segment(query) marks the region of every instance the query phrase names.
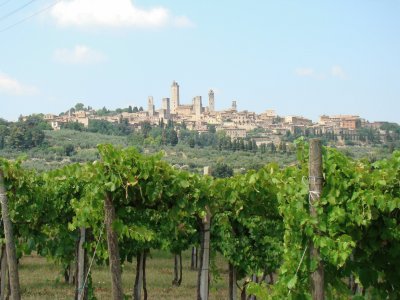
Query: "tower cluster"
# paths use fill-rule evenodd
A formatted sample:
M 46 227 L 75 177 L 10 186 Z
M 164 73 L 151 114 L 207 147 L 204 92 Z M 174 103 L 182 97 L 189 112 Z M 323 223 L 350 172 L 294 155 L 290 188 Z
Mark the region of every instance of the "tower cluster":
M 179 84 L 175 81 L 173 81 L 171 87 L 171 98 L 162 98 L 162 104 L 161 109 L 156 111 L 155 109 L 153 97 L 151 96 L 148 97 L 148 117 L 156 117 L 156 113 L 159 118 L 168 119 L 172 117 L 180 117 L 178 116 L 186 117 L 191 116 L 199 119 L 203 113 L 207 113 L 211 114 L 215 113 L 215 99 L 214 92 L 211 88 L 208 93 L 208 106 L 203 108 L 202 97 L 200 96 L 195 96 L 192 100 L 192 105 L 182 105 L 180 102 L 180 88 Z

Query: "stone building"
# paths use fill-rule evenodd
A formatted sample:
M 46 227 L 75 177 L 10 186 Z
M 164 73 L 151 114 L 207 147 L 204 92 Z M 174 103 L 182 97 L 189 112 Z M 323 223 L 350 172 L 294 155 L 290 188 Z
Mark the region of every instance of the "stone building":
M 237 128 L 223 127 L 219 127 L 221 128 L 217 128 L 217 131 L 223 131 L 225 132 L 227 136 L 231 137 L 233 139 L 241 138 L 245 138 L 247 135 L 246 131 L 245 129 Z
M 285 119 L 285 123 L 289 124 L 290 125 L 302 125 L 306 126 L 308 125 L 312 125 L 312 120 L 305 118 L 301 116 L 286 116 Z
M 321 115 L 318 123 L 321 125 L 327 125 L 339 128 L 353 129 L 353 130 L 361 127 L 361 120 L 359 116 L 353 115 L 337 115 L 333 116 Z

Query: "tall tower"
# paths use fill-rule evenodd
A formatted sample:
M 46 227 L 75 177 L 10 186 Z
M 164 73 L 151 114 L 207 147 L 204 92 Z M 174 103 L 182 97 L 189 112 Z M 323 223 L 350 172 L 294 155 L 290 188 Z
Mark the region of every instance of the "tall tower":
M 175 81 L 173 81 L 171 88 L 171 112 L 172 114 L 176 114 L 178 106 L 180 105 L 179 102 L 179 86 L 177 82 Z
M 237 103 L 234 99 L 234 101 L 232 101 L 232 110 L 236 111 L 237 109 Z
M 164 119 L 170 119 L 170 98 L 163 98 L 162 101 L 162 109 L 164 113 Z
M 202 98 L 201 96 L 198 96 L 194 97 L 193 101 L 193 105 L 194 113 L 196 116 L 200 116 L 202 111 Z
M 154 101 L 152 96 L 149 96 L 148 99 L 148 112 L 149 116 L 154 116 L 155 107 L 154 105 Z
M 208 95 L 208 106 L 209 112 L 214 112 L 215 110 L 215 106 L 214 91 L 211 89 L 210 88 Z

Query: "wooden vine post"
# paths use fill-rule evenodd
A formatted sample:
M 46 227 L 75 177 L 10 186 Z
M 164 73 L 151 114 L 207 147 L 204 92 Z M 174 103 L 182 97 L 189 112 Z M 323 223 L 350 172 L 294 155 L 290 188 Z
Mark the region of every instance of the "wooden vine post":
M 2 300 L 6 299 L 6 283 L 8 282 L 7 278 L 8 270 L 7 261 L 6 248 L 5 244 L 2 244 L 1 247 L 1 257 L 0 264 L 1 262 L 0 271 L 0 300 Z
M 210 235 L 211 219 L 211 215 L 209 207 L 206 207 L 206 214 L 202 220 L 203 226 L 203 246 L 201 258 L 200 280 L 199 295 L 198 300 L 208 300 L 209 292 L 209 269 L 210 247 Z M 204 167 L 204 175 L 211 175 L 210 167 Z
M 107 235 L 107 241 L 109 256 L 109 266 L 111 274 L 112 284 L 112 300 L 122 300 L 124 297 L 122 286 L 121 273 L 121 267 L 119 250 L 117 233 L 115 231 L 112 227 L 113 223 L 115 219 L 115 209 L 112 202 L 112 195 L 107 192 L 105 196 L 105 201 L 104 205 L 105 213 L 105 224 Z
M 194 246 L 192 247 L 191 258 L 191 270 L 196 270 L 198 267 L 198 248 Z
M 86 250 L 84 246 L 86 239 L 86 228 L 81 226 L 80 231 L 80 235 L 78 247 L 77 266 L 77 274 L 76 287 L 77 287 L 76 291 L 76 295 L 75 299 L 79 300 L 83 300 L 87 299 L 87 286 L 88 285 L 84 286 L 86 273 L 87 271 Z
M 134 287 L 133 292 L 133 300 L 141 300 L 142 298 L 142 292 L 143 290 L 144 300 L 147 300 L 147 291 L 145 281 L 145 273 L 146 257 L 147 255 L 146 250 L 142 250 L 137 256 L 137 262 L 136 275 Z
M 8 266 L 9 276 L 11 295 L 11 300 L 21 300 L 20 291 L 18 270 L 16 254 L 16 250 L 14 241 L 13 234 L 12 226 L 9 214 L 8 205 L 8 199 L 6 194 L 6 190 L 4 182 L 3 172 L 0 168 L 0 198 L 4 228 L 4 232 L 6 245 L 6 250 Z
M 313 218 L 317 218 L 317 212 L 314 205 L 319 202 L 322 193 L 323 181 L 322 149 L 321 141 L 318 139 L 310 139 L 309 158 L 309 192 L 310 214 Z M 310 243 L 310 259 L 317 261 L 317 268 L 311 275 L 311 294 L 313 300 L 324 300 L 324 270 L 319 249 L 315 247 L 312 241 Z
M 237 275 L 235 266 L 233 264 L 229 263 L 229 292 L 228 299 L 231 300 L 236 300 L 237 298 L 237 289 L 236 285 L 237 279 Z

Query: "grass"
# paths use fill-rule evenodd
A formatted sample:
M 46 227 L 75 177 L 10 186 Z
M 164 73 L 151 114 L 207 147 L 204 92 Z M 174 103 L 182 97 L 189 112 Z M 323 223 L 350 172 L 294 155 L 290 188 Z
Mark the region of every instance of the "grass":
M 179 287 L 172 286 L 173 274 L 173 255 L 162 251 L 152 251 L 147 263 L 147 281 L 148 299 L 160 299 L 171 300 L 196 299 L 197 281 L 197 271 L 190 270 L 190 252 L 187 251 L 182 254 L 183 264 L 183 276 L 182 285 Z M 22 299 L 34 300 L 39 299 L 43 300 L 68 299 L 74 298 L 74 286 L 69 285 L 64 282 L 60 272 L 61 268 L 43 258 L 35 255 L 23 257 L 20 261 L 20 267 L 19 269 Z M 227 299 L 227 294 L 228 276 L 227 263 L 218 255 L 215 260 L 218 271 L 218 275 L 211 275 L 210 299 Z M 107 266 L 93 266 L 92 271 L 93 286 L 95 290 L 95 296 L 100 300 L 111 299 L 111 284 L 109 271 Z M 122 273 L 124 293 L 131 299 L 135 276 L 135 264 L 128 263 L 123 266 L 123 275 Z

